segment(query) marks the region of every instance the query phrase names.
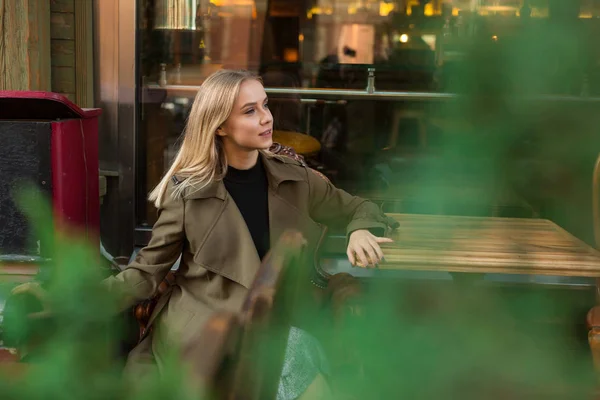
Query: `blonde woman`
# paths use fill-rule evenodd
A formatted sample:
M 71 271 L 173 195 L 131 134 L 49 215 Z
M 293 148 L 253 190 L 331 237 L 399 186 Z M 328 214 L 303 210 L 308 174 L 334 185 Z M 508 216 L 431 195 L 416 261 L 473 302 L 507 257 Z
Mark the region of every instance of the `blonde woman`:
M 320 224 L 343 223 L 349 232 L 347 254 L 351 263 L 366 267 L 381 260 L 382 254 L 379 243 L 391 241 L 371 233 L 375 229 L 383 233 L 386 227 L 386 219 L 375 205 L 336 188 L 297 161 L 287 157 L 273 155 L 266 150 L 272 145 L 273 121 L 265 91 L 259 78 L 246 71 L 220 70 L 206 79 L 196 96 L 185 130 L 182 145 L 171 167 L 149 197 L 159 211 L 158 219 L 153 228 L 151 241 L 125 270 L 105 282 L 111 290 L 126 293 L 131 305 L 152 296 L 180 254 L 181 260 L 171 292 L 160 299 L 150 321 L 155 327 L 130 354 L 127 367 L 131 372 L 148 361 L 162 371 L 166 353 L 173 344 L 179 347 L 194 339 L 211 313 L 218 309 L 239 310 L 258 269 L 262 258 L 285 229 L 299 229 L 309 241 L 321 231 Z M 314 347 L 313 338 L 296 329 L 290 338 L 278 399 L 295 399 L 303 394 L 326 391 L 324 375 L 326 369 L 320 355 L 304 356 L 294 350 L 294 346 Z M 293 366 L 301 364 L 304 376 L 296 376 Z

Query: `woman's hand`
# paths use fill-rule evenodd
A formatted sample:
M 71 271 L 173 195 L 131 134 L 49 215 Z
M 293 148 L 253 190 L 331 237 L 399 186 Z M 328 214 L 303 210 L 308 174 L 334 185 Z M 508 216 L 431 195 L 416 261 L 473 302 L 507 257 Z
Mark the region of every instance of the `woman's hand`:
M 42 311 L 31 313 L 27 315 L 28 318 L 35 319 L 46 318 L 52 316 L 52 311 L 51 309 L 47 291 L 43 289 L 39 282 L 32 281 L 34 282 L 27 282 L 19 285 L 15 287 L 11 290 L 11 295 L 15 296 L 24 295 L 31 295 L 41 303 L 42 307 Z
M 390 243 L 394 241 L 391 238 L 377 237 L 368 231 L 369 230 L 357 230 L 351 233 L 347 250 L 347 255 L 351 265 L 369 268 L 370 267 L 376 267 L 379 262 L 383 259 L 383 253 L 380 247 L 379 243 Z

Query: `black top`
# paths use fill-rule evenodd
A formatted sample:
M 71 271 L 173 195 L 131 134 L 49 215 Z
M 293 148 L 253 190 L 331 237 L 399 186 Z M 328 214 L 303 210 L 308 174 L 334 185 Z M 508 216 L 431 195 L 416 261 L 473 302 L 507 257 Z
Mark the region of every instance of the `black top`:
M 265 170 L 261 160 L 259 159 L 256 165 L 250 169 L 246 170 L 240 170 L 230 167 L 228 167 L 224 182 L 226 189 L 236 204 L 242 215 L 245 221 L 255 245 L 259 256 L 261 260 L 269 250 L 270 246 L 268 203 L 268 183 Z

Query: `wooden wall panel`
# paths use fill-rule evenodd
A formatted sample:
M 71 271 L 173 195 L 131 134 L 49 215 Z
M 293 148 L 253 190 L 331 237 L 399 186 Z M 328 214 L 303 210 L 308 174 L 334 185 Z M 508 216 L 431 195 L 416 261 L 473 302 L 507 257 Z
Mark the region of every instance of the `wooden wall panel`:
M 23 44 L 26 42 L 27 30 L 27 15 L 24 11 L 25 4 L 21 1 L 9 0 L 0 0 L 0 85 L 0 89 L 7 90 L 27 90 L 28 86 L 27 67 L 25 62 L 27 49 Z
M 76 103 L 81 107 L 94 107 L 93 56 L 93 9 L 91 1 L 77 1 L 74 8 L 75 34 L 75 79 L 77 91 L 76 92 Z
M 52 12 L 51 15 L 51 37 L 54 39 L 65 39 L 74 40 L 75 36 L 74 17 L 73 13 L 60 13 Z
M 29 36 L 27 42 L 27 47 L 30 87 L 36 88 L 36 90 L 48 90 L 51 84 L 50 67 L 51 52 L 49 44 L 50 32 L 50 10 L 48 2 L 36 0 L 28 0 L 28 14 Z
M 93 86 L 93 0 L 0 0 L 0 90 L 36 90 L 51 91 L 67 95 L 82 107 L 94 107 Z
M 0 90 L 50 90 L 50 11 L 48 2 L 35 0 L 0 0 Z
M 75 102 L 77 90 L 76 88 L 75 31 L 75 18 L 74 14 L 75 4 L 75 0 L 51 0 L 51 20 L 52 88 L 53 92 L 69 95 L 70 100 Z
M 51 65 L 58 67 L 75 67 L 75 42 L 71 40 L 53 39 L 51 41 L 51 48 L 52 56 Z
M 75 69 L 71 67 L 52 67 L 52 91 L 60 93 L 76 93 L 76 87 L 74 78 L 75 74 Z

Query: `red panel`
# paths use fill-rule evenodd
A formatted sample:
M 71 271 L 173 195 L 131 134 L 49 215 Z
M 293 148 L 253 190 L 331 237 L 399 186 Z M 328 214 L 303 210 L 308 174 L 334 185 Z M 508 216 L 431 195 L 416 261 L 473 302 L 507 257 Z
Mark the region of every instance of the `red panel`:
M 98 154 L 98 122 L 96 117 L 91 119 L 81 120 L 76 119 L 52 123 L 51 157 L 52 167 L 53 195 L 53 209 L 56 227 L 60 229 L 79 229 L 87 235 L 88 240 L 99 247 L 99 209 Z
M 94 241 L 98 250 L 100 243 L 100 209 L 99 186 L 99 154 L 98 145 L 99 141 L 98 134 L 98 118 L 86 119 L 82 121 L 83 127 L 85 134 L 85 148 L 87 163 L 87 196 L 88 200 L 87 215 L 88 224 L 87 226 L 89 239 Z

